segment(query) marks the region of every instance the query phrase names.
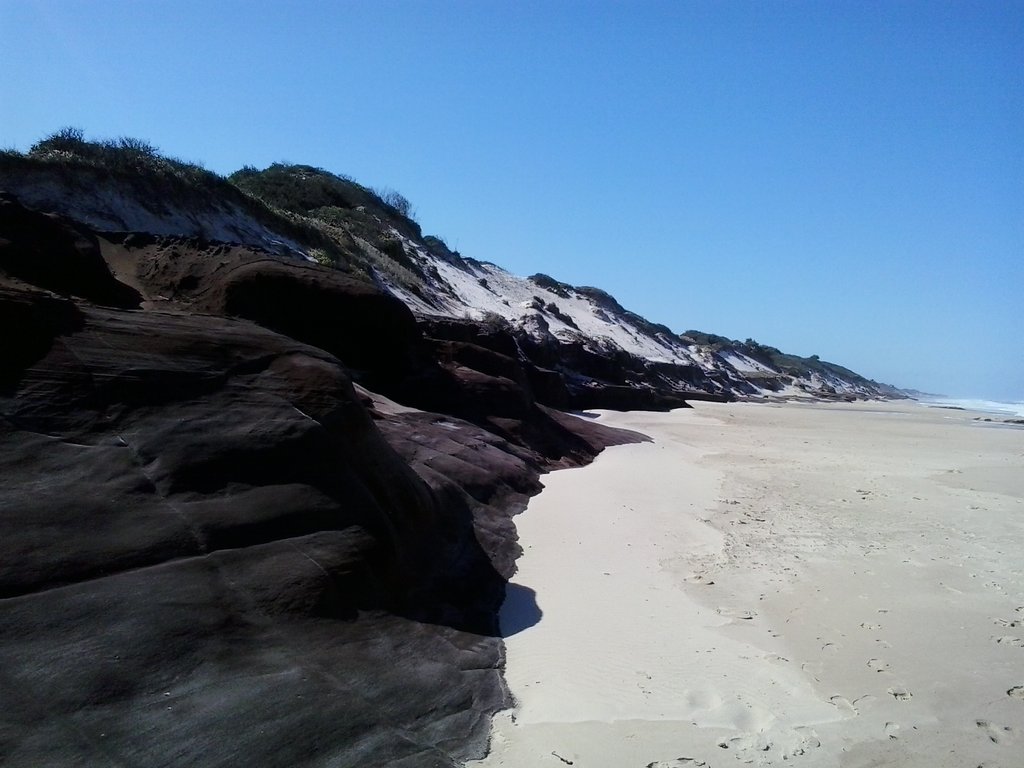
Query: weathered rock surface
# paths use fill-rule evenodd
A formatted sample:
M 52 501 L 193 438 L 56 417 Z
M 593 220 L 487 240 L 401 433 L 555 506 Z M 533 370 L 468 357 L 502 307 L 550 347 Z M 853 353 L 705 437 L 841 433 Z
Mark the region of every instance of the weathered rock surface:
M 101 255 L 97 238 L 87 228 L 55 214 L 46 214 L 26 209 L 11 195 L 0 192 L 0 268 L 8 275 L 63 295 L 75 295 L 100 304 L 123 307 L 138 307 L 139 297 L 133 290 L 115 280 Z
M 98 237 L 70 221 L 38 216 L 7 199 L 0 206 L 0 321 L 8 331 L 0 339 L 0 754 L 5 765 L 450 766 L 481 751 L 490 714 L 506 703 L 495 614 L 518 552 L 511 517 L 539 487 L 540 472 L 585 461 L 609 444 L 634 438 L 540 406 L 512 357 L 463 356 L 460 364 L 440 359 L 407 310 L 393 299 L 327 270 L 278 262 L 250 248 L 139 236 Z M 411 407 L 417 400 L 439 405 L 433 413 Z

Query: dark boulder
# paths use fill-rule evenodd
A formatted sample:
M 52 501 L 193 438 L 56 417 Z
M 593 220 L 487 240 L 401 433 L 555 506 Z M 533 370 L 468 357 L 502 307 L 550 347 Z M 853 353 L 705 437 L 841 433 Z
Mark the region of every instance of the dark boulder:
M 366 283 L 331 270 L 315 266 L 266 260 L 242 265 L 213 281 L 200 307 L 251 320 L 273 330 L 330 352 L 357 371 L 373 371 L 384 377 L 401 374 L 414 364 L 410 357 L 419 335 L 413 315 L 400 301 Z
M 10 765 L 67 764 L 240 765 L 258 757 L 262 765 L 452 765 L 481 747 L 489 714 L 504 703 L 494 618 L 504 582 L 473 532 L 476 507 L 507 520 L 503 487 L 523 498 L 536 490 L 537 468 L 495 445 L 490 462 L 446 457 L 450 430 L 424 421 L 414 434 L 400 428 L 390 442 L 434 445 L 433 473 L 426 482 L 378 429 L 386 415 L 369 413 L 333 356 L 248 323 L 215 317 L 81 308 L 77 323 L 67 326 L 63 302 L 38 298 L 21 317 L 25 331 L 50 343 L 24 358 L 0 402 L 0 689 L 0 751 Z M 514 539 L 490 541 L 501 562 L 508 562 Z M 0 307 L 25 306 L 25 296 L 0 294 Z

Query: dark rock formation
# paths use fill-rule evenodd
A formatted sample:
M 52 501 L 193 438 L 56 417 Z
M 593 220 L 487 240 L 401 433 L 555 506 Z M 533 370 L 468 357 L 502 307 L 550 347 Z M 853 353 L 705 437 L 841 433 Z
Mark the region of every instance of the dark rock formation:
M 7 275 L 64 295 L 73 295 L 101 304 L 122 307 L 137 307 L 140 299 L 134 291 L 114 279 L 102 258 L 96 237 L 86 228 L 55 214 L 45 214 L 26 209 L 11 195 L 0 192 L 0 270 Z
M 608 444 L 637 438 L 538 405 L 527 370 L 514 356 L 469 342 L 439 358 L 442 343 L 423 335 L 404 306 L 377 291 L 320 268 L 279 262 L 243 246 L 133 235 L 97 236 L 67 221 L 26 212 L 9 199 L 0 204 L 0 323 L 13 330 L 0 338 L 0 754 L 5 765 L 332 765 L 450 766 L 480 752 L 491 713 L 506 704 L 496 613 L 518 552 L 511 518 L 538 489 L 542 470 L 585 462 Z M 434 413 L 409 406 L 436 403 Z

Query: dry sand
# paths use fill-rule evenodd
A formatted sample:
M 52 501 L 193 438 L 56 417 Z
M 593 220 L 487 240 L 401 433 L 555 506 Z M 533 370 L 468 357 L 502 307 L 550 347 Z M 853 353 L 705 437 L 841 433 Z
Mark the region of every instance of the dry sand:
M 601 413 L 601 422 L 645 432 L 654 442 L 608 449 L 589 467 L 553 473 L 517 524 L 524 553 L 501 615 L 507 646 L 507 681 L 519 705 L 494 719 L 491 755 L 471 766 L 618 768 L 755 765 L 1024 767 L 1024 429 L 983 425 L 969 412 L 925 408 L 916 404 L 788 405 L 702 404 L 669 414 Z

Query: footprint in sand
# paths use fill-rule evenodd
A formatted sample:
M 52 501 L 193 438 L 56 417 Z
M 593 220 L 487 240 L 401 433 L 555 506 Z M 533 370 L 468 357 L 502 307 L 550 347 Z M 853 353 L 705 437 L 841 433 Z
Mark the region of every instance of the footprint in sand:
M 778 757 L 785 761 L 793 757 L 804 755 L 811 750 L 822 745 L 815 731 L 808 727 L 802 726 L 775 732 L 745 733 L 733 738 L 720 740 L 717 744 L 720 748 L 737 750 L 737 759 L 753 762 L 749 757 L 754 758 L 757 753 L 772 753 L 773 758 Z
M 653 679 L 651 675 L 643 670 L 637 670 L 636 673 L 641 679 L 636 684 L 641 693 L 645 695 L 651 695 L 651 691 L 648 685 Z
M 756 612 L 751 610 L 725 607 L 717 607 L 716 612 L 723 617 L 742 620 L 751 620 L 758 616 Z
M 883 660 L 873 658 L 868 660 L 867 665 L 869 668 L 876 672 L 888 672 L 890 668 L 889 663 Z
M 1018 620 L 1016 620 L 993 618 L 993 622 L 997 625 L 1006 628 L 1016 628 L 1021 626 L 1021 622 Z
M 852 705 L 859 715 L 861 708 L 871 705 L 875 702 L 877 697 L 871 694 L 866 694 L 852 701 Z
M 646 768 L 700 768 L 708 766 L 706 762 L 694 758 L 686 757 L 681 757 L 668 761 L 656 761 L 647 764 Z
M 885 723 L 884 730 L 885 734 L 892 740 L 898 739 L 898 733 L 900 729 L 900 725 L 896 723 L 890 721 Z
M 835 707 L 844 715 L 848 717 L 858 716 L 859 712 L 847 698 L 839 695 L 830 696 L 829 702 Z
M 784 760 L 793 756 L 803 755 L 812 749 L 820 747 L 821 743 L 815 731 L 809 727 L 801 726 L 785 733 L 781 740 L 782 756 Z
M 714 580 L 704 574 L 694 574 L 683 579 L 684 582 L 702 586 L 711 586 L 715 584 Z
M 866 622 L 862 622 L 860 625 L 861 628 L 871 631 L 876 631 L 880 629 L 881 625 L 874 623 Z
M 1015 686 L 1007 690 L 1007 695 L 1013 698 L 1024 700 L 1024 686 Z
M 976 723 L 977 727 L 988 737 L 991 742 L 998 744 L 1005 739 L 1014 735 L 1013 729 L 1008 726 L 999 726 L 984 720 L 978 720 Z
M 909 701 L 913 696 L 913 694 L 905 688 L 900 686 L 900 687 L 890 687 L 887 692 L 891 695 L 898 701 Z
M 998 644 L 1019 647 L 1024 647 L 1024 639 L 1013 636 L 992 636 L 992 640 Z
M 820 675 L 822 674 L 823 664 L 819 662 L 806 662 L 801 664 L 801 671 L 816 681 L 820 681 Z

